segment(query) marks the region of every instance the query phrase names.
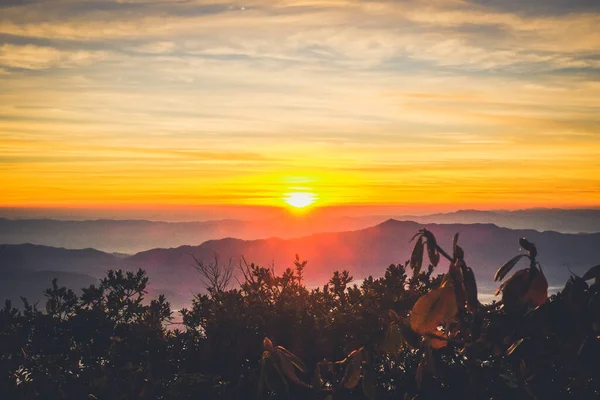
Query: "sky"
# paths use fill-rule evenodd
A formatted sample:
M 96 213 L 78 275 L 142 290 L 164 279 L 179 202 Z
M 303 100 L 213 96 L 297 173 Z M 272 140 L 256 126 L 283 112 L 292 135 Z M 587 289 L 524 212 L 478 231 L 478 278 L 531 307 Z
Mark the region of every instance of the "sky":
M 0 208 L 190 208 L 206 206 L 282 206 L 289 193 L 308 192 L 320 206 L 395 206 L 436 211 L 464 208 L 600 207 L 600 3 L 595 0 L 404 0 L 252 0 L 239 2 L 191 0 L 1 0 L 0 15 Z

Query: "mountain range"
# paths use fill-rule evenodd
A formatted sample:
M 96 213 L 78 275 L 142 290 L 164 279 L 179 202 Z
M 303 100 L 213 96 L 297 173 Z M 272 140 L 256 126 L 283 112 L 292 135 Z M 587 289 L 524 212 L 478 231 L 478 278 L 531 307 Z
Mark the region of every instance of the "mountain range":
M 563 286 L 571 271 L 580 275 L 592 266 L 600 264 L 600 233 L 586 234 L 567 234 L 549 231 L 519 230 L 504 228 L 491 224 L 423 224 L 407 221 L 389 220 L 372 227 L 353 231 L 322 233 L 289 239 L 276 238 L 249 240 L 228 238 L 207 241 L 197 246 L 188 245 L 170 248 L 157 248 L 130 255 L 108 253 L 92 249 L 76 250 L 29 244 L 0 246 L 0 271 L 4 278 L 0 284 L 0 297 L 18 298 L 17 292 L 39 301 L 41 294 L 31 287 L 31 282 L 49 281 L 53 274 L 57 275 L 60 284 L 76 288 L 103 277 L 108 269 L 122 268 L 127 270 L 144 269 L 149 273 L 151 294 L 164 293 L 175 306 L 187 305 L 194 294 L 201 290 L 200 280 L 193 266 L 194 258 L 209 263 L 217 253 L 222 261 L 237 264 L 244 258 L 250 262 L 273 267 L 279 273 L 292 264 L 296 254 L 308 262 L 305 277 L 308 286 L 324 285 L 334 270 L 348 269 L 356 279 L 382 276 L 388 265 L 404 262 L 409 259 L 413 244 L 409 241 L 419 229 L 425 227 L 435 234 L 442 248 L 450 250 L 453 234 L 460 232 L 460 245 L 465 249 L 467 263 L 474 269 L 482 293 L 491 293 L 495 287 L 492 278 L 497 268 L 520 251 L 518 239 L 524 236 L 536 244 L 539 252 L 539 260 L 551 286 Z M 447 271 L 447 262 L 441 261 L 438 272 Z
M 258 220 L 238 220 L 232 219 L 192 222 L 172 222 L 137 220 L 97 220 L 71 221 L 48 219 L 12 219 L 0 218 L 0 244 L 16 244 L 29 243 L 74 249 L 93 248 L 108 252 L 117 252 L 131 254 L 158 247 L 176 247 L 184 245 L 200 244 L 208 240 L 232 237 L 243 239 L 262 239 L 272 237 L 290 238 L 303 236 L 325 231 L 337 232 L 354 230 L 368 227 L 385 220 L 385 217 L 364 217 L 360 218 L 340 217 L 325 218 L 289 216 L 285 218 Z
M 600 209 L 554 209 L 537 208 L 512 211 L 501 210 L 497 211 L 461 210 L 450 213 L 442 213 L 420 216 L 405 216 L 401 218 L 424 223 L 440 223 L 444 224 L 455 223 L 469 224 L 474 223 L 490 223 L 500 226 L 515 229 L 534 229 L 540 231 L 556 231 L 566 233 L 589 233 L 600 232 Z
M 245 220 L 231 219 L 197 222 L 168 222 L 137 220 L 93 220 L 73 221 L 49 219 L 12 219 L 0 218 L 0 243 L 7 244 L 29 243 L 74 249 L 93 248 L 107 252 L 117 252 L 131 254 L 158 247 L 176 247 L 186 245 L 198 245 L 209 240 L 233 237 L 244 240 L 265 239 L 275 237 L 287 239 L 305 236 L 322 232 L 344 232 L 367 228 L 387 220 L 391 216 L 379 215 L 350 217 L 329 215 L 324 212 L 315 212 L 302 216 L 290 215 L 258 220 Z M 574 210 L 556 209 L 531 209 L 516 211 L 491 211 L 463 210 L 452 213 L 420 216 L 396 216 L 395 219 L 423 223 L 458 224 L 488 223 L 513 229 L 534 229 L 540 231 L 550 230 L 565 233 L 600 232 L 600 209 L 578 209 Z

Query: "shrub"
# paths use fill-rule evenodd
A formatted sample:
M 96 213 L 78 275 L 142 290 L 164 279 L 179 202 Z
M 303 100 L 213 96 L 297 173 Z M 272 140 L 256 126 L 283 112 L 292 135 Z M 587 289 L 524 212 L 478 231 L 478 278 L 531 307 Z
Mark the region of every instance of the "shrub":
M 297 258 L 293 266 L 277 276 L 273 270 L 248 263 L 241 266 L 239 287 L 227 289 L 232 270 L 221 271 L 205 264 L 199 271 L 209 272 L 207 293 L 195 296 L 189 309 L 181 310 L 182 324 L 173 324 L 170 306 L 163 296 L 149 302 L 144 300 L 147 278 L 144 272 L 111 271 L 98 285 L 84 289 L 80 296 L 53 281 L 43 310 L 25 301 L 20 311 L 7 302 L 0 312 L 0 391 L 2 399 L 188 399 L 296 398 L 301 399 L 404 399 L 455 398 L 468 399 L 513 398 L 597 398 L 600 394 L 599 360 L 600 352 L 600 265 L 581 277 L 572 276 L 561 293 L 547 298 L 547 283 L 533 243 L 521 238 L 520 245 L 526 252 L 516 256 L 500 268 L 495 278 L 501 282 L 502 300 L 486 305 L 478 303 L 476 281 L 455 236 L 451 254 L 440 248 L 430 231 L 417 232 L 414 249 L 408 262 L 389 266 L 382 278 L 367 277 L 360 286 L 351 284 L 353 278 L 348 271 L 335 272 L 327 284 L 309 291 L 302 282 L 306 263 Z M 529 266 L 504 279 L 521 259 L 529 260 Z M 434 274 L 442 257 L 450 262 L 442 274 Z M 424 265 L 425 253 L 430 263 Z

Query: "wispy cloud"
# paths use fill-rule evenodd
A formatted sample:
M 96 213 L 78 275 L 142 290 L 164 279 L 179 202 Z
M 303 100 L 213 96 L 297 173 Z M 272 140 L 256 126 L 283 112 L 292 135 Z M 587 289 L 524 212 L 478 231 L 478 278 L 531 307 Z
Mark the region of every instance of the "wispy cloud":
M 7 68 L 11 68 L 35 70 L 58 68 L 71 68 L 85 66 L 103 59 L 107 55 L 103 52 L 79 50 L 75 51 L 62 50 L 52 47 L 43 47 L 32 45 L 19 46 L 9 44 L 5 44 L 0 47 L 0 64 Z

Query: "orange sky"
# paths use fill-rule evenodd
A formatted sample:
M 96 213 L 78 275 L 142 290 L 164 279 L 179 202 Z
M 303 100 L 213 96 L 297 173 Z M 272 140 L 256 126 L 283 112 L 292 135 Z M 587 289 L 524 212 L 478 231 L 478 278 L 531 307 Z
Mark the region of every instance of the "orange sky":
M 600 205 L 600 10 L 591 2 L 549 0 L 536 8 L 515 0 L 494 3 L 474 0 L 398 1 L 250 0 L 243 4 L 220 1 L 35 1 L 0 4 L 0 207 L 59 207 L 158 208 L 222 205 L 284 206 L 283 198 L 290 192 L 313 192 L 318 206 L 345 205 L 397 205 L 403 210 L 448 210 L 460 208 L 588 207 Z

